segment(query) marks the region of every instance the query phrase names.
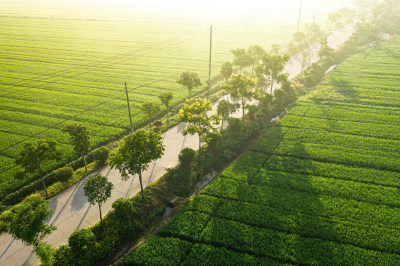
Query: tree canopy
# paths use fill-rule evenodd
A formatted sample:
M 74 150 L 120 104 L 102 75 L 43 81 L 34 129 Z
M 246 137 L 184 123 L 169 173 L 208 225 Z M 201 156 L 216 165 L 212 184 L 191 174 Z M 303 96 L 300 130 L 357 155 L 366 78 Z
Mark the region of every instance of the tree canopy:
M 186 123 L 186 128 L 181 132 L 185 135 L 189 134 L 193 135 L 197 133 L 199 137 L 199 149 L 200 151 L 202 141 L 205 141 L 205 137 L 209 131 L 216 129 L 212 124 L 218 125 L 220 118 L 219 114 L 208 115 L 207 112 L 212 110 L 212 104 L 209 100 L 200 98 L 195 99 L 187 99 L 185 104 L 183 108 L 179 112 L 179 122 L 183 122 Z
M 84 187 L 84 191 L 85 195 L 88 199 L 88 201 L 91 205 L 95 205 L 97 203 L 99 207 L 100 216 L 100 220 L 102 221 L 102 217 L 101 208 L 102 204 L 106 202 L 109 197 L 110 199 L 113 186 L 113 184 L 109 181 L 108 181 L 107 177 L 103 176 L 100 174 L 94 174 L 86 180 Z
M 229 101 L 225 100 L 220 100 L 217 106 L 217 112 L 221 117 L 221 131 L 222 131 L 224 124 L 225 121 L 229 118 L 230 114 L 234 113 L 238 107 L 238 104 L 230 103 Z
M 87 171 L 87 167 L 86 156 L 90 148 L 90 135 L 89 131 L 85 125 L 75 123 L 67 126 L 63 128 L 63 131 L 69 134 L 75 151 L 76 152 L 84 157 L 85 170 Z
M 156 115 L 160 112 L 160 107 L 157 105 L 151 102 L 143 102 L 141 106 L 141 111 L 147 116 L 150 121 L 149 125 L 151 130 L 151 123 L 154 119 Z
M 170 92 L 166 92 L 158 96 L 163 105 L 166 106 L 167 112 L 167 123 L 169 120 L 169 107 L 170 103 L 173 98 L 173 94 Z
M 256 87 L 256 81 L 244 75 L 238 74 L 240 75 L 234 75 L 230 81 L 224 85 L 224 89 L 228 92 L 229 92 L 232 97 L 241 100 L 242 110 L 242 120 L 244 120 L 246 102 L 251 100 L 255 98 L 258 94 L 258 90 Z
M 248 49 L 248 53 L 251 57 L 252 73 L 252 78 L 253 76 L 255 66 L 259 63 L 261 59 L 266 53 L 265 49 L 258 45 L 253 45 L 255 46 L 250 46 Z
M 268 80 L 270 87 L 270 94 L 272 94 L 272 90 L 275 83 L 280 83 L 288 78 L 286 74 L 282 74 L 282 72 L 286 64 L 289 59 L 289 55 L 274 55 L 266 54 L 262 59 L 262 64 L 258 65 L 256 69 L 257 75 Z
M 240 70 L 240 73 L 242 73 L 243 68 L 252 64 L 252 56 L 248 53 L 247 53 L 245 49 L 239 48 L 230 51 L 233 53 L 234 57 L 234 65 L 235 65 L 239 66 Z
M 187 71 L 182 73 L 177 83 L 180 84 L 188 89 L 189 93 L 189 98 L 193 97 L 191 95 L 192 88 L 193 89 L 201 85 L 201 82 L 196 72 L 191 72 Z
M 233 64 L 230 62 L 224 62 L 226 63 L 222 64 L 220 74 L 221 72 L 222 77 L 227 81 L 230 76 L 232 75 L 233 71 Z
M 161 158 L 165 149 L 162 143 L 162 139 L 159 133 L 151 131 L 150 133 L 143 130 L 139 130 L 125 137 L 122 144 L 118 148 L 118 150 L 110 155 L 110 166 L 119 170 L 123 180 L 128 180 L 130 175 L 138 174 L 141 187 L 142 198 L 144 197 L 142 179 L 142 172 L 147 169 L 150 162 L 157 159 Z
M 22 240 L 26 245 L 38 245 L 42 238 L 49 234 L 57 228 L 44 222 L 50 218 L 53 212 L 49 207 L 47 203 L 48 201 L 37 195 L 32 195 L 27 197 L 25 201 L 16 205 L 10 210 L 3 212 L 0 216 L 0 234 L 9 233 L 15 238 Z
M 43 178 L 44 174 L 43 168 L 43 164 L 44 164 L 52 160 L 57 160 L 60 158 L 60 154 L 57 148 L 57 142 L 54 140 L 40 140 L 36 143 L 30 143 L 32 142 L 25 143 L 23 148 L 18 155 L 16 159 L 16 163 L 20 165 L 24 168 L 26 172 L 31 173 L 38 171 L 42 181 L 43 187 L 45 191 L 47 198 L 48 194 Z

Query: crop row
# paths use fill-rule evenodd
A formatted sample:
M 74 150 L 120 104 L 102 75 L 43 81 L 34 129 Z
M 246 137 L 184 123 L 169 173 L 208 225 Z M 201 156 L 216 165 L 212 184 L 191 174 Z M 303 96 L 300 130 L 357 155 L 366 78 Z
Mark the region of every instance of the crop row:
M 3 120 L 0 121 L 0 130 L 12 133 L 20 133 L 31 136 L 43 130 L 48 129 L 47 133 L 43 133 L 38 137 L 43 138 L 50 137 L 55 138 L 59 141 L 65 143 L 69 142 L 66 133 L 62 133 L 61 130 L 66 124 L 64 119 L 54 118 L 48 118 L 46 122 L 51 128 L 43 127 L 43 116 L 32 114 L 23 113 L 6 111 L 0 110 Z M 87 124 L 87 127 L 92 136 L 91 139 L 96 144 L 106 139 L 123 133 L 125 129 L 94 124 Z
M 344 180 L 307 175 L 280 172 L 269 170 L 262 168 L 257 175 L 253 176 L 251 175 L 243 178 L 243 175 L 237 176 L 232 176 L 228 177 L 236 180 L 259 186 L 266 186 L 292 190 L 314 194 L 328 195 L 334 197 L 338 197 L 346 199 L 355 199 L 353 200 L 368 202 L 374 204 L 382 204 L 396 207 L 400 207 L 400 200 L 397 194 L 398 188 L 380 186 L 372 184 L 367 184 Z
M 329 119 L 293 116 L 288 113 L 280 122 L 280 126 L 285 126 L 302 128 L 321 129 L 334 132 L 352 134 L 363 136 L 383 138 L 400 139 L 400 126 L 378 124 L 374 123 L 365 123 L 345 121 L 338 121 Z
M 330 178 L 334 178 L 370 184 L 374 184 L 393 187 L 400 188 L 400 173 L 398 172 L 389 171 L 360 167 L 356 167 L 340 164 L 320 162 L 308 159 L 300 159 L 293 157 L 271 155 L 265 163 L 262 168 L 278 171 L 308 175 L 319 176 Z
M 307 112 L 306 117 L 320 118 L 338 120 L 342 120 L 360 122 L 364 122 L 380 124 L 386 124 L 395 125 L 395 126 L 400 124 L 400 110 L 381 109 L 372 108 L 364 107 L 359 107 L 351 106 L 353 107 L 343 106 L 311 105 L 307 104 L 306 106 L 298 105 L 292 108 L 289 115 L 294 115 L 303 116 L 306 110 Z
M 391 153 L 382 151 L 364 150 L 360 147 L 359 149 L 355 149 L 337 146 L 306 143 L 302 143 L 289 140 L 283 140 L 275 150 L 273 154 L 285 156 L 292 156 L 303 159 L 311 159 L 319 161 L 346 164 L 352 166 L 359 166 L 378 169 L 394 171 L 400 171 L 400 154 L 391 152 Z
M 400 96 L 400 92 L 386 91 L 381 91 L 374 93 L 365 88 L 364 91 L 355 89 L 349 84 L 342 84 L 339 88 L 331 86 L 325 86 L 321 88 L 310 93 L 306 98 L 316 101 L 321 101 L 327 100 L 339 102 L 344 102 L 357 103 L 367 105 L 389 106 L 394 107 L 400 107 L 400 104 L 398 100 Z M 398 82 L 393 82 L 394 87 Z M 376 98 L 371 98 L 374 94 Z M 358 97 L 354 97 L 355 94 Z
M 361 146 L 363 150 L 374 151 L 390 152 L 397 153 L 400 149 L 400 140 L 378 138 L 347 134 L 342 133 L 330 132 L 325 130 L 319 129 L 309 129 L 291 128 L 285 136 L 285 140 L 297 141 L 304 143 L 309 143 L 338 146 L 348 148 L 359 149 Z
M 74 121 L 81 122 L 85 122 L 91 124 L 97 124 L 107 126 L 116 127 L 120 127 L 122 128 L 127 125 L 128 119 L 127 115 L 118 114 L 120 115 L 105 113 L 101 113 L 101 117 L 99 117 L 99 112 L 93 111 L 88 111 L 82 114 L 78 114 L 82 112 L 82 110 L 74 108 L 71 108 L 53 105 L 49 106 L 38 104 L 31 104 L 28 106 L 24 106 L 20 101 L 13 99 L 4 99 L 3 97 L 2 101 L 1 112 L 6 111 L 13 113 L 18 113 L 31 114 L 40 116 L 42 120 L 46 117 L 46 121 L 51 118 L 70 119 L 71 117 L 75 117 Z M 13 119 L 16 117 L 12 115 Z
M 372 226 L 337 220 L 284 210 L 279 210 L 265 206 L 213 197 L 205 195 L 200 195 L 193 200 L 185 209 L 191 213 L 200 212 L 206 213 L 212 216 L 235 221 L 258 227 L 267 228 L 283 232 L 297 234 L 302 236 L 322 239 L 322 240 L 354 245 L 363 248 L 392 253 L 400 254 L 400 247 L 396 244 L 400 236 L 400 231 L 396 229 L 388 229 L 377 226 Z M 183 215 L 186 219 L 177 219 L 181 222 L 175 224 L 182 224 L 182 220 L 187 220 L 187 216 Z
M 218 218 L 202 213 L 188 211 L 181 215 L 177 216 L 161 229 L 160 233 L 162 236 L 175 237 L 231 249 L 242 252 L 247 252 L 254 255 L 271 257 L 282 261 L 303 264 L 312 264 L 317 263 L 325 265 L 339 264 L 344 265 L 366 264 L 370 265 L 385 264 L 393 264 L 400 263 L 400 255 L 384 253 L 377 251 L 364 249 L 345 244 L 340 244 L 315 238 L 304 237 L 294 234 L 284 232 L 280 232 L 270 229 L 251 226 L 246 224 L 225 219 Z M 185 228 L 178 225 L 183 223 L 187 226 Z M 194 230 L 199 227 L 205 227 L 201 230 Z M 197 216 L 201 217 L 198 219 L 194 218 Z
M 282 264 L 267 258 L 262 258 L 243 253 L 236 252 L 222 247 L 215 247 L 211 245 L 196 243 L 195 244 L 178 238 L 164 237 L 153 236 L 122 261 L 120 265 L 139 265 L 143 264 L 148 265 L 202 265 L 208 261 L 212 261 L 214 265 L 280 265 Z
M 323 195 L 312 194 L 298 191 L 272 187 L 266 187 L 248 184 L 227 178 L 220 178 L 207 187 L 203 193 L 207 195 L 262 205 L 277 209 L 287 210 L 339 220 L 348 221 L 368 225 L 378 225 L 383 227 L 400 229 L 400 217 L 399 208 L 391 207 L 353 200 Z

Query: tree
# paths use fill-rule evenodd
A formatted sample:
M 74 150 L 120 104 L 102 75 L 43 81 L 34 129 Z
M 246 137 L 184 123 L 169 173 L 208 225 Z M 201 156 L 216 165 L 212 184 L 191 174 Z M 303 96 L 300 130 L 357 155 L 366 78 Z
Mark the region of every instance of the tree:
M 217 112 L 221 117 L 221 132 L 225 121 L 229 118 L 230 114 L 234 113 L 238 107 L 238 104 L 234 104 L 229 102 L 230 101 L 223 100 L 219 101 L 217 108 Z
M 165 105 L 167 110 L 167 124 L 169 121 L 169 106 L 170 102 L 173 98 L 173 94 L 170 92 L 166 92 L 158 96 L 163 105 Z
M 261 59 L 266 53 L 265 49 L 260 46 L 256 45 L 252 46 L 251 45 L 248 49 L 248 53 L 251 57 L 252 72 L 252 76 L 253 78 L 254 70 L 255 66 L 259 63 Z
M 94 174 L 94 175 L 88 178 L 85 183 L 84 187 L 84 191 L 85 195 L 88 199 L 88 202 L 92 205 L 98 204 L 100 216 L 100 220 L 102 223 L 102 217 L 101 208 L 102 204 L 106 202 L 109 197 L 110 199 L 113 186 L 113 184 L 109 181 L 108 181 L 107 177 L 103 176 L 100 174 Z
M 240 75 L 234 75 L 230 81 L 224 86 L 225 90 L 229 92 L 232 97 L 241 100 L 242 110 L 242 120 L 244 120 L 246 102 L 251 100 L 255 98 L 258 94 L 258 90 L 255 88 L 256 84 L 255 80 L 248 77 L 244 75 L 238 74 Z
M 235 65 L 239 66 L 240 70 L 240 73 L 242 73 L 242 71 L 243 67 L 250 66 L 252 63 L 252 58 L 250 54 L 245 51 L 247 50 L 240 48 L 239 48 L 230 51 L 233 53 L 234 57 L 234 65 Z
M 271 47 L 271 54 L 279 54 L 279 53 L 281 49 L 280 45 L 278 44 L 272 44 Z
M 308 25 L 306 25 L 305 38 L 303 38 L 302 42 L 299 46 L 299 50 L 304 50 L 301 52 L 302 62 L 302 69 L 301 73 L 303 72 L 305 65 L 310 66 L 311 60 L 314 56 L 316 52 L 311 46 L 315 44 L 316 43 L 320 42 L 321 39 L 326 38 L 326 34 L 321 30 L 319 25 L 316 23 L 312 23 Z
M 43 164 L 47 163 L 48 161 L 55 160 L 59 160 L 60 154 L 57 149 L 57 142 L 54 140 L 40 140 L 36 143 L 25 143 L 24 147 L 20 152 L 16 160 L 16 163 L 22 166 L 25 170 L 25 172 L 33 173 L 38 171 L 45 191 L 46 197 L 48 197 L 48 192 L 44 180 L 44 172 L 42 168 Z
M 304 32 L 299 32 L 299 31 L 295 33 L 292 36 L 294 43 L 298 46 L 304 43 L 304 42 L 306 38 L 306 36 Z
M 270 87 L 270 94 L 272 94 L 272 90 L 275 83 L 280 83 L 285 79 L 286 74 L 282 74 L 282 72 L 286 64 L 289 59 L 289 55 L 274 55 L 266 54 L 262 59 L 262 64 L 257 67 L 256 71 L 259 76 L 263 76 L 268 80 Z
M 183 108 L 179 112 L 179 122 L 183 122 L 186 123 L 186 128 L 181 132 L 185 135 L 189 134 L 193 135 L 197 133 L 199 137 L 199 150 L 200 152 L 202 142 L 205 141 L 205 138 L 208 132 L 215 129 L 211 123 L 218 124 L 220 120 L 220 115 L 216 114 L 208 116 L 207 112 L 212 110 L 212 104 L 209 100 L 200 98 L 195 99 L 187 99 L 185 104 Z
M 160 107 L 157 105 L 151 102 L 143 102 L 141 106 L 141 110 L 148 118 L 150 122 L 149 125 L 151 131 L 151 124 L 155 117 L 160 111 Z
M 233 71 L 233 64 L 230 62 L 226 62 L 221 66 L 221 70 L 220 72 L 222 76 L 225 80 L 227 83 L 228 78 L 232 75 Z
M 57 229 L 55 226 L 45 223 L 44 221 L 50 218 L 53 212 L 49 207 L 47 203 L 48 201 L 38 195 L 30 195 L 21 203 L 14 206 L 11 210 L 7 210 L 0 215 L 0 234 L 8 233 L 12 235 L 13 237 L 22 240 L 27 245 L 36 245 L 48 234 Z
M 320 44 L 321 46 L 319 51 L 318 54 L 320 58 L 327 58 L 332 55 L 333 49 L 328 46 L 328 42 L 326 38 L 320 41 Z
M 160 134 L 155 132 L 147 132 L 143 130 L 139 130 L 134 133 L 127 136 L 116 152 L 112 153 L 109 160 L 112 168 L 117 168 L 121 172 L 122 178 L 125 181 L 129 179 L 129 174 L 133 175 L 138 174 L 141 188 L 142 199 L 144 196 L 142 178 L 142 172 L 146 170 L 151 161 L 161 158 L 165 149 Z
M 48 201 L 37 195 L 31 195 L 26 198 L 24 202 L 16 205 L 10 210 L 3 212 L 0 216 L 0 234 L 8 233 L 14 237 L 14 238 L 22 240 L 25 245 L 33 246 L 36 253 L 43 263 L 51 262 L 54 251 L 51 247 L 51 245 L 41 240 L 53 231 L 57 229 L 56 226 L 50 225 L 44 222 L 50 218 L 53 212 L 53 210 L 48 207 Z
M 81 124 L 74 123 L 67 126 L 63 128 L 63 132 L 65 132 L 69 134 L 73 145 L 74 145 L 74 151 L 78 153 L 79 155 L 83 156 L 85 168 L 86 173 L 87 171 L 87 166 L 86 155 L 88 152 L 91 144 L 90 143 L 90 134 L 86 126 Z
M 189 98 L 193 97 L 191 95 L 191 93 L 192 89 L 197 87 L 201 85 L 201 82 L 196 72 L 192 72 L 186 71 L 181 74 L 180 79 L 176 82 L 179 84 L 180 84 L 188 89 L 189 93 Z

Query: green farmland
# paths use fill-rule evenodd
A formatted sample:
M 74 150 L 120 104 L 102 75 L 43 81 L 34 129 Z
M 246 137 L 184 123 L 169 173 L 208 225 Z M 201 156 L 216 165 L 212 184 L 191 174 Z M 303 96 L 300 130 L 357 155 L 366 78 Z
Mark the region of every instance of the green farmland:
M 68 135 L 60 130 L 71 121 L 83 123 L 87 126 L 92 136 L 93 148 L 128 133 L 129 121 L 124 86 L 124 82 L 128 83 L 134 127 L 138 127 L 145 122 L 145 118 L 140 112 L 140 105 L 147 100 L 161 105 L 158 97 L 162 92 L 169 91 L 175 95 L 171 105 L 176 105 L 184 100 L 189 93 L 175 82 L 183 71 L 197 71 L 203 83 L 194 93 L 204 90 L 208 80 L 209 25 L 202 22 L 189 23 L 178 19 L 130 20 L 126 21 L 47 18 L 40 18 L 41 14 L 34 14 L 29 17 L 5 15 L 0 17 L 0 36 L 1 40 L 0 61 L 0 198 L 30 182 L 31 176 L 15 180 L 14 175 L 21 169 L 15 165 L 14 161 L 24 142 L 42 139 L 56 139 L 63 154 L 62 161 L 56 164 L 64 163 L 74 157 L 73 148 L 69 142 Z M 282 27 L 271 27 L 261 24 L 251 26 L 220 25 L 214 34 L 213 59 L 214 78 L 218 74 L 221 64 L 232 59 L 231 50 L 237 48 L 247 48 L 251 45 L 260 45 L 269 50 L 271 43 L 286 44 L 294 28 Z M 20 5 L 21 13 L 30 13 Z M 46 166 L 46 170 L 51 169 L 55 164 Z M 9 14 L 14 14 L 12 10 L 8 10 Z
M 275 127 L 259 138 L 250 151 L 232 164 L 181 212 L 177 215 L 153 237 L 125 258 L 125 263 L 183 265 L 215 264 L 256 265 L 264 264 L 371 265 L 400 265 L 400 152 L 400 50 L 400 37 L 396 36 L 389 41 L 353 56 L 337 68 L 331 76 L 308 95 L 298 100 L 297 104 Z

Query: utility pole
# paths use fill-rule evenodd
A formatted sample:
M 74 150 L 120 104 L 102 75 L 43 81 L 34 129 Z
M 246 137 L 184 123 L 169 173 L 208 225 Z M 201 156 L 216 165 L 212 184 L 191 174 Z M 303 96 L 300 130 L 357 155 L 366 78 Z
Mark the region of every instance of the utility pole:
M 302 1 L 301 1 L 299 13 L 298 20 L 297 28 L 297 32 L 299 32 L 299 28 L 301 16 L 302 6 Z
M 212 25 L 210 25 L 210 40 L 209 57 L 209 82 L 208 93 L 207 97 L 208 99 L 210 95 L 211 85 L 211 67 L 212 45 Z
M 312 23 L 316 22 L 315 21 L 315 17 L 316 13 L 314 12 L 313 16 L 313 20 Z
M 128 93 L 126 81 L 125 84 L 125 88 L 127 100 L 128 109 L 130 121 L 131 133 L 133 133 L 132 117 L 131 116 L 130 106 Z

